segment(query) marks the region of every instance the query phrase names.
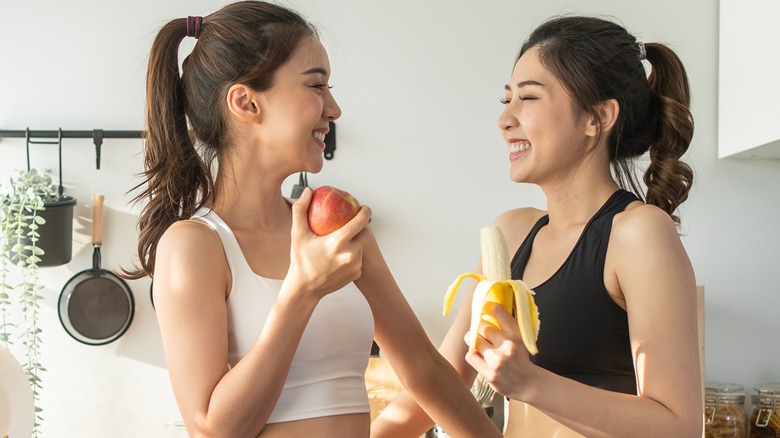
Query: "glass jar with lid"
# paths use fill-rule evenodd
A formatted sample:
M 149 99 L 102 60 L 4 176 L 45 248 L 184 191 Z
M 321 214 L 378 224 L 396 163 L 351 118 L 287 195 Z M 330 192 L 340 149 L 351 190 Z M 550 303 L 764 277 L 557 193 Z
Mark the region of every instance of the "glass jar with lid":
M 731 383 L 707 382 L 705 386 L 705 438 L 745 438 L 747 431 L 747 417 L 744 407 L 746 396 L 743 385 Z
M 780 383 L 763 383 L 755 386 L 752 396 L 752 406 L 749 427 L 751 438 L 780 438 Z

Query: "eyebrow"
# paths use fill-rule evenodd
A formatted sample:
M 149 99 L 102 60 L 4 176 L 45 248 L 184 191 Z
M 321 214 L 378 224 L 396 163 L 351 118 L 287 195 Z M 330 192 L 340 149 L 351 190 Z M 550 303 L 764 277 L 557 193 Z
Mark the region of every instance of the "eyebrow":
M 525 80 L 527 81 L 522 81 L 516 84 L 517 89 L 527 86 L 538 86 L 542 87 L 545 85 L 535 80 Z M 504 90 L 510 91 L 511 89 L 509 84 L 508 84 L 504 86 Z
M 301 73 L 301 75 L 321 74 L 320 75 L 328 76 L 328 73 L 326 69 L 322 67 L 315 67 Z

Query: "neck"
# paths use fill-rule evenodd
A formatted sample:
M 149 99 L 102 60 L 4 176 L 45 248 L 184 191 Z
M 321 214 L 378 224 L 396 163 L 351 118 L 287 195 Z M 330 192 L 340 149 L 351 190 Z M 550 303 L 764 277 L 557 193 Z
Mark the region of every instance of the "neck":
M 214 200 L 211 207 L 234 229 L 254 229 L 277 230 L 289 226 L 290 216 L 290 205 L 281 192 L 281 185 L 286 177 L 260 166 L 249 166 L 250 161 L 246 160 L 233 162 L 229 160 L 220 161 L 219 172 L 215 181 Z
M 547 208 L 550 220 L 549 225 L 552 229 L 584 225 L 619 187 L 611 175 L 608 163 L 600 165 L 584 165 L 575 171 L 565 175 L 564 179 L 539 186 L 545 194 L 547 201 Z
M 572 226 L 583 226 L 619 187 L 614 182 L 610 185 L 606 185 L 600 188 L 592 187 L 583 188 L 582 190 L 563 190 L 551 193 L 545 192 L 547 199 L 547 206 L 549 218 L 549 224 L 550 228 L 566 228 Z

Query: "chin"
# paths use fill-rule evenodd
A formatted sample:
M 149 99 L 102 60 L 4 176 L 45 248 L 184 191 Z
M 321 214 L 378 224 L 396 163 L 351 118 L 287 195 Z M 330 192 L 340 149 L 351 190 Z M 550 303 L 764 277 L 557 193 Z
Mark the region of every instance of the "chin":
M 316 155 L 313 154 L 309 155 L 305 155 L 301 157 L 302 159 L 299 164 L 300 164 L 302 172 L 313 173 L 319 173 L 323 169 L 324 165 L 324 158 L 321 151 Z
M 523 175 L 519 173 L 513 172 L 510 169 L 509 176 L 509 177 L 512 182 L 519 183 L 524 183 L 528 182 L 527 178 Z
M 535 179 L 535 172 L 529 166 L 525 166 L 520 163 L 512 163 L 509 168 L 508 172 L 510 180 L 516 183 L 526 183 L 533 184 Z

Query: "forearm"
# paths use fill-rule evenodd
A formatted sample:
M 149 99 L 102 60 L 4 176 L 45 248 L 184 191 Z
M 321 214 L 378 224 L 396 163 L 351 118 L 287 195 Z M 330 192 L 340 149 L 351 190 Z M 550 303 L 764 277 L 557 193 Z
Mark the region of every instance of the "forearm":
M 521 392 L 521 397 L 509 396 L 530 404 L 571 429 L 585 436 L 596 438 L 606 438 L 631 436 L 637 438 L 679 436 L 692 437 L 701 436 L 701 410 L 695 406 L 690 406 L 676 412 L 656 400 L 646 397 L 614 392 L 588 386 L 537 367 L 533 378 L 534 383 Z M 679 388 L 682 392 L 688 388 Z
M 411 379 L 401 379 L 410 396 L 415 400 L 430 419 L 421 418 L 416 414 L 411 424 L 414 428 L 414 432 L 419 431 L 419 427 L 430 427 L 431 419 L 443 428 L 450 436 L 461 437 L 501 437 L 500 433 L 471 393 L 468 387 L 448 362 L 438 355 L 431 363 L 430 367 L 418 368 Z
M 372 423 L 371 438 L 401 438 L 405 437 L 416 438 L 432 427 L 435 423 L 407 391 L 403 389 Z M 470 386 L 476 373 L 465 361 L 458 361 L 447 355 L 453 351 L 462 357 L 462 353 L 456 349 L 447 348 L 447 339 L 439 351 L 453 366 L 466 386 Z
M 385 354 L 403 386 L 426 413 L 453 437 L 501 437 L 500 433 L 470 392 L 469 388 L 455 370 L 431 343 L 425 331 L 395 282 L 380 253 L 376 243 L 373 239 L 366 247 L 364 254 L 362 276 L 356 283 L 367 298 L 375 318 L 375 338 Z M 413 422 L 408 430 L 422 428 L 432 423 L 414 412 L 419 412 L 410 404 L 412 408 L 408 417 Z M 399 437 L 397 433 L 388 431 L 392 428 L 392 421 L 378 425 L 377 434 L 382 433 L 386 436 Z M 399 402 L 399 406 L 412 402 Z

